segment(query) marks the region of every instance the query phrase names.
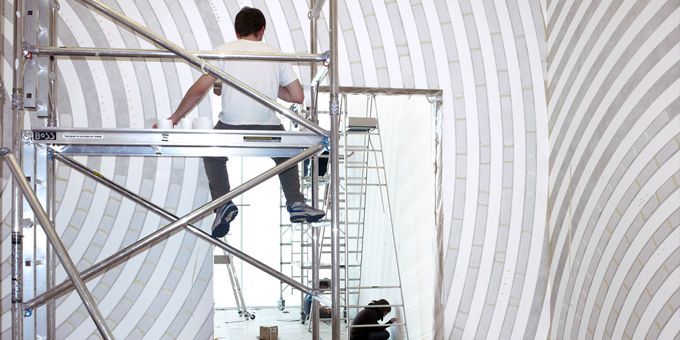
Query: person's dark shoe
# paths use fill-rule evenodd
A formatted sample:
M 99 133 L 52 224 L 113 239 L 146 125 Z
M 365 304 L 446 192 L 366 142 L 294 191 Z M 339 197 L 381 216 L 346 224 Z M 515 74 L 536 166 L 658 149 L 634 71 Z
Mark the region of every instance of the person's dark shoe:
M 231 201 L 216 210 L 216 216 L 212 226 L 212 236 L 216 238 L 220 238 L 224 236 L 229 232 L 230 226 L 230 222 L 234 220 L 238 213 L 238 208 Z
M 317 209 L 312 207 L 308 205 L 303 202 L 296 202 L 287 205 L 287 210 L 290 214 L 290 221 L 294 223 L 308 222 L 311 223 L 316 222 L 322 219 L 326 214 L 323 210 Z

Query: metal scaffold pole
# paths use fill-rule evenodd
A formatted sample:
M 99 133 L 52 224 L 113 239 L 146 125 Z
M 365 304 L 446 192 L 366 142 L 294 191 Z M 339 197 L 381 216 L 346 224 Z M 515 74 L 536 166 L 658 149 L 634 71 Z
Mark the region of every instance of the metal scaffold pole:
M 11 235 L 12 279 L 11 287 L 12 315 L 12 338 L 17 340 L 23 339 L 23 311 L 21 307 L 23 300 L 23 233 L 21 225 L 22 217 L 22 207 L 23 201 L 20 189 L 14 181 L 12 187 L 12 231 Z M 23 34 L 23 0 L 14 0 L 13 51 L 13 86 L 11 102 L 12 108 L 12 146 L 17 152 L 17 159 L 21 162 L 21 132 L 23 125 L 23 76 L 24 60 L 22 48 Z
M 319 260 L 320 262 L 319 246 L 320 228 L 312 228 L 311 232 L 312 236 L 312 254 L 311 258 L 312 272 L 312 287 L 317 294 L 320 294 L 319 289 Z M 314 208 L 318 208 L 319 201 L 318 196 L 318 185 L 319 181 L 318 170 L 319 165 L 317 156 L 312 159 L 311 178 L 311 189 L 312 203 Z M 311 14 L 318 0 L 310 0 L 310 53 L 314 55 L 317 51 L 317 17 Z M 318 299 L 312 299 L 311 316 L 312 340 L 319 340 L 320 336 L 319 321 L 319 303 Z M 316 93 L 310 93 L 312 120 L 315 124 L 319 124 L 317 105 L 317 97 Z M 317 68 L 315 64 L 311 64 L 310 73 L 310 92 L 314 92 L 318 91 L 317 87 L 312 86 L 317 72 Z
M 69 256 L 66 248 L 59 238 L 58 234 L 34 192 L 30 189 L 30 184 L 23 174 L 21 167 L 15 157 L 11 154 L 7 148 L 2 148 L 0 151 L 0 158 L 5 158 L 14 177 L 14 181 L 24 194 L 39 223 L 43 229 L 63 267 L 80 297 L 84 305 L 94 322 L 101 335 L 105 339 L 113 339 L 112 333 L 106 324 L 104 317 L 98 309 L 93 298 L 79 274 L 75 265 Z
M 231 86 L 235 89 L 259 103 L 298 123 L 318 135 L 323 136 L 327 135 L 326 131 L 305 119 L 300 118 L 297 114 L 253 88 L 231 76 L 219 68 L 197 57 L 187 50 L 152 32 L 131 19 L 113 10 L 99 1 L 89 0 L 81 0 L 79 1 L 87 5 L 118 23 L 145 37 L 155 43 L 167 49 L 196 67 L 200 68 L 205 74 L 209 74 L 221 80 L 226 84 Z
M 156 213 L 173 222 L 159 229 L 138 241 L 122 249 L 84 271 L 79 274 L 85 281 L 89 280 L 145 250 L 157 244 L 178 232 L 184 227 L 200 238 L 215 245 L 272 276 L 287 283 L 293 287 L 305 293 L 314 293 L 310 288 L 284 275 L 252 257 L 214 238 L 190 224 L 209 213 L 215 208 L 236 197 L 268 179 L 282 172 L 323 149 L 323 145 L 316 145 L 287 160 L 233 189 L 222 196 L 179 218 L 168 214 L 158 207 L 150 204 L 128 191 L 115 190 Z M 25 303 L 25 309 L 33 309 L 51 299 L 59 297 L 73 289 L 73 284 L 66 280 L 49 291 Z M 112 182 L 104 180 L 102 176 L 67 158 L 56 155 L 58 159 L 72 166 L 82 173 L 87 174 L 112 189 L 121 189 Z
M 78 292 L 103 339 L 113 339 L 112 334 L 86 286 L 85 282 L 185 228 L 201 239 L 225 250 L 300 291 L 314 295 L 312 312 L 313 340 L 320 338 L 319 315 L 320 303 L 332 305 L 332 339 L 340 339 L 341 307 L 340 295 L 341 283 L 339 188 L 339 143 L 340 117 L 338 65 L 338 0 L 329 0 L 329 52 L 318 54 L 318 34 L 317 21 L 325 0 L 310 0 L 310 54 L 289 54 L 283 53 L 272 55 L 208 53 L 201 56 L 175 45 L 97 0 L 82 0 L 78 1 L 168 50 L 72 48 L 57 48 L 57 26 L 59 3 L 55 0 L 50 0 L 48 46 L 30 46 L 24 40 L 24 12 L 30 12 L 30 2 L 24 6 L 24 0 L 14 0 L 14 48 L 12 104 L 12 154 L 5 147 L 0 152 L 0 160 L 5 157 L 17 181 L 12 182 L 12 285 L 11 289 L 12 307 L 12 339 L 24 339 L 24 312 L 31 312 L 40 305 L 47 305 L 47 338 L 55 338 L 54 299 L 74 289 Z M 47 198 L 44 209 L 23 173 L 21 166 L 22 156 L 28 158 L 28 152 L 22 155 L 23 143 L 27 141 L 43 145 L 44 140 L 22 139 L 24 124 L 24 101 L 28 94 L 30 78 L 24 79 L 25 63 L 33 55 L 50 56 L 47 66 L 48 76 L 46 129 L 58 134 L 59 117 L 57 113 L 56 70 L 56 56 L 113 57 L 142 58 L 152 56 L 160 58 L 182 58 L 193 66 L 233 87 L 259 103 L 291 119 L 323 139 L 280 165 L 269 170 L 223 196 L 180 218 L 163 211 L 159 214 L 172 222 L 164 228 L 113 255 L 79 274 L 54 228 L 55 210 L 55 165 L 57 158 L 68 163 L 61 155 L 66 149 L 47 148 L 46 190 Z M 331 301 L 326 300 L 319 288 L 322 237 L 320 228 L 310 226 L 312 238 L 312 263 L 311 288 L 272 269 L 248 255 L 217 240 L 189 223 L 205 215 L 216 206 L 246 191 L 290 165 L 312 156 L 312 206 L 317 208 L 321 205 L 319 195 L 319 167 L 317 153 L 330 146 L 330 195 L 326 201 L 330 211 L 331 243 Z M 312 83 L 317 83 L 311 92 L 311 120 L 306 120 L 199 57 L 207 59 L 276 61 L 283 62 L 297 61 L 310 64 Z M 23 294 L 23 226 L 31 222 L 23 212 L 25 200 L 35 213 L 35 225 L 40 224 L 47 235 L 47 286 L 45 292 L 36 297 Z M 316 62 L 328 63 L 330 92 L 329 103 L 331 132 L 319 127 L 318 110 L 319 81 L 326 75 L 325 68 L 318 72 Z M 70 279 L 56 286 L 54 279 L 57 257 L 63 265 Z M 76 155 L 79 146 L 75 146 L 68 149 Z M 164 153 L 174 149 L 171 145 L 164 149 Z M 101 151 L 103 146 L 88 146 Z M 149 207 L 153 211 L 160 211 L 159 207 Z M 122 156 L 132 156 L 120 151 Z
M 340 339 L 340 267 L 339 220 L 339 133 L 340 115 L 338 95 L 338 52 L 337 48 L 338 44 L 338 9 L 337 0 L 329 0 L 329 8 L 330 18 L 329 22 L 330 48 L 331 55 L 329 67 L 329 74 L 330 94 L 329 107 L 331 124 L 330 137 L 330 142 L 331 148 L 330 152 L 331 190 L 330 204 L 331 210 L 331 251 L 332 273 L 331 300 L 332 298 L 332 340 Z
M 58 127 L 59 121 L 57 110 L 57 63 L 54 56 L 50 56 L 48 64 L 48 82 L 49 82 L 47 98 L 48 115 L 47 126 L 52 127 Z M 48 149 L 46 163 L 47 195 L 47 212 L 51 221 L 54 223 L 56 215 L 56 201 L 55 203 L 56 191 L 55 162 L 52 156 L 52 150 Z M 51 244 L 47 241 L 46 248 L 46 261 L 47 265 L 46 276 L 46 289 L 48 290 L 55 286 L 56 282 L 56 258 Z M 48 38 L 50 46 L 57 46 L 57 29 L 59 5 L 57 1 L 50 1 L 50 10 Z M 54 300 L 50 300 L 46 305 L 46 330 L 48 339 L 56 339 L 56 306 Z

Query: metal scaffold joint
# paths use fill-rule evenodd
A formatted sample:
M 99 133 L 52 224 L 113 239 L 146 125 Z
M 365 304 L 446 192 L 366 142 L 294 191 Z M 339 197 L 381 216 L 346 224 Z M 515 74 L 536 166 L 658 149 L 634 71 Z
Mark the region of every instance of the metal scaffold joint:
M 339 102 L 337 99 L 333 99 L 330 103 L 330 110 L 329 114 L 332 115 L 339 115 L 340 113 L 340 109 Z
M 331 60 L 331 54 L 330 50 L 328 50 L 321 54 L 324 59 L 323 64 L 324 66 L 328 66 L 330 64 Z
M 426 98 L 429 103 L 434 104 L 441 105 L 443 102 L 442 95 L 440 94 L 435 95 L 427 96 Z
M 12 232 L 11 237 L 11 244 L 16 245 L 22 244 L 23 242 L 23 235 L 19 232 Z
M 11 102 L 12 106 L 12 110 L 23 109 L 23 88 L 15 88 L 13 90 L 12 97 L 12 101 Z
M 24 42 L 22 46 L 23 46 L 22 56 L 26 59 L 30 60 L 33 59 L 34 54 L 31 51 L 31 47 L 35 48 L 36 47 L 27 42 Z
M 2 104 L 4 105 L 6 98 L 5 94 L 6 90 L 4 83 L 4 80 L 3 82 L 1 78 L 0 81 L 0 104 Z

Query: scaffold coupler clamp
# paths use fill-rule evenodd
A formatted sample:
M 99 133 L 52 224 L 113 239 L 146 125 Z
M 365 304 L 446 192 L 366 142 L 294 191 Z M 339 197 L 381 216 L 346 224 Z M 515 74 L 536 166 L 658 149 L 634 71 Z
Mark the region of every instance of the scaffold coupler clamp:
M 32 60 L 34 55 L 32 51 L 36 51 L 36 47 L 30 43 L 24 42 L 23 45 L 23 50 L 22 55 L 25 59 L 30 60 Z
M 320 55 L 324 58 L 323 63 L 324 66 L 328 66 L 330 64 L 331 60 L 331 55 L 330 50 L 328 50 L 324 52 Z
M 23 107 L 23 88 L 14 88 L 13 90 L 11 102 L 12 108 L 13 110 L 22 109 Z
M 4 105 L 6 97 L 5 94 L 6 90 L 5 89 L 4 80 L 3 82 L 1 78 L 0 80 L 0 104 Z
M 340 113 L 339 106 L 339 102 L 337 99 L 333 99 L 330 103 L 330 110 L 329 114 L 332 116 L 333 115 L 337 115 Z
M 23 45 L 23 49 L 22 56 L 27 59 L 29 59 L 29 60 L 33 58 L 34 53 L 38 51 L 38 48 L 34 45 L 30 43 L 24 41 Z

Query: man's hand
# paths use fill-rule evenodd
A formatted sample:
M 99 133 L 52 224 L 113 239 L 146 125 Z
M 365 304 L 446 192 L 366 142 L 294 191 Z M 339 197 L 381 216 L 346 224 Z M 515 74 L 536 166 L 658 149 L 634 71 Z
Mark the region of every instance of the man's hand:
M 158 121 L 152 124 L 152 129 L 155 129 L 159 128 L 158 123 Z M 178 123 L 176 122 L 170 118 L 167 118 L 169 119 L 165 119 L 171 121 L 172 123 L 172 128 L 174 128 L 174 126 Z
M 212 76 L 208 74 L 204 74 L 191 86 L 184 96 L 178 107 L 172 115 L 168 119 L 173 121 L 173 126 L 177 124 L 183 117 L 187 115 L 192 108 L 203 98 L 213 84 L 216 79 Z

